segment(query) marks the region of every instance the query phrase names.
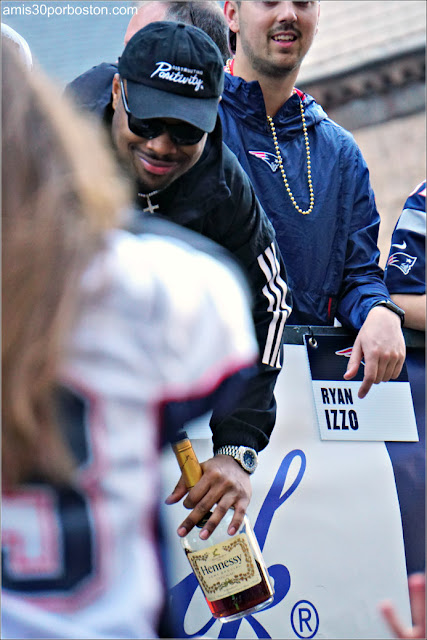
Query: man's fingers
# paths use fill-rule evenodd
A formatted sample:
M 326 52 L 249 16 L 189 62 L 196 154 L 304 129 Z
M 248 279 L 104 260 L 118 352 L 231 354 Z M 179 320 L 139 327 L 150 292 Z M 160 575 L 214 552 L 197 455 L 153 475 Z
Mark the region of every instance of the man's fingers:
M 228 499 L 227 502 L 221 501 L 216 507 L 211 517 L 206 523 L 201 531 L 200 536 L 202 539 L 206 539 L 211 535 L 227 512 L 229 511 L 231 505 L 227 507 Z M 232 536 L 235 535 L 242 523 L 245 515 L 247 505 L 249 501 L 240 501 L 233 510 L 233 516 L 227 530 L 228 535 Z
M 391 374 L 394 370 L 394 362 L 390 362 L 390 360 L 388 357 L 384 357 L 380 358 L 376 355 L 376 360 L 377 364 L 376 369 L 376 374 L 374 380 L 374 384 L 378 384 L 383 381 L 389 381 Z
M 165 504 L 174 504 L 180 501 L 184 497 L 188 490 L 187 490 L 184 479 L 183 480 L 182 475 L 180 479 L 173 491 L 165 500 Z
M 375 382 L 377 378 L 378 364 L 377 360 L 373 360 L 371 359 L 365 363 L 365 371 L 363 380 L 358 392 L 358 397 L 361 399 L 365 397 Z
M 362 399 L 367 395 L 372 386 L 373 382 L 373 381 L 365 379 L 364 379 L 358 391 L 358 396 L 361 400 Z
M 200 534 L 200 539 L 206 540 L 213 532 L 226 514 L 228 509 L 224 504 L 220 502 L 216 507 L 212 515 L 209 519 L 204 525 Z
M 204 517 L 212 511 L 212 514 L 204 525 L 200 533 L 201 539 L 207 539 L 216 528 L 229 509 L 236 506 L 240 515 L 242 508 L 239 503 L 249 505 L 249 499 L 236 501 L 236 493 L 232 490 L 224 493 L 214 486 L 204 495 L 197 494 L 193 493 L 197 486 L 190 493 L 184 502 L 184 506 L 188 508 L 194 508 L 180 526 L 178 530 L 184 530 L 189 531 Z M 242 515 L 240 522 L 244 519 Z
M 426 578 L 424 573 L 415 573 L 408 577 L 409 594 L 411 603 L 412 628 L 405 628 L 402 624 L 392 603 L 388 600 L 380 603 L 379 608 L 385 620 L 393 633 L 394 637 L 404 639 L 420 639 L 425 638 L 426 616 L 425 587 Z
M 343 377 L 344 377 L 345 380 L 350 380 L 355 377 L 358 371 L 359 367 L 359 365 L 355 363 L 356 364 L 351 365 L 349 364 L 345 373 Z
M 344 380 L 349 380 L 353 378 L 357 374 L 362 358 L 362 351 L 360 347 L 357 339 L 356 338 L 352 351 L 347 367 L 346 373 L 344 375 Z
M 215 500 L 210 491 L 202 500 L 198 501 L 194 508 L 181 524 L 178 529 L 178 533 L 181 537 L 185 535 L 196 525 L 212 511 L 215 504 Z M 206 531 L 206 535 L 200 535 L 201 539 L 206 539 L 215 529 L 229 508 L 227 505 L 231 504 L 231 500 L 227 501 L 223 500 L 221 504 L 217 505 L 215 509 L 207 522 L 203 524 L 201 534 Z
M 359 398 L 365 397 L 373 384 L 377 384 L 394 379 L 399 376 L 405 357 L 405 344 L 398 317 L 390 310 L 380 306 L 375 306 L 369 313 L 355 341 L 347 372 L 343 378 L 350 379 L 355 369 L 352 364 L 357 361 L 352 358 L 357 356 L 358 362 L 363 358 L 365 365 L 364 378 L 358 393 Z
M 404 361 L 404 357 L 395 352 L 393 353 L 387 353 L 380 357 L 375 353 L 374 358 L 377 367 L 374 382 L 376 384 L 383 382 L 387 382 L 398 377 L 401 371 Z
M 399 373 L 400 373 L 401 367 L 399 359 L 394 357 L 387 362 L 383 373 L 381 378 L 378 382 L 387 382 L 398 377 Z
M 405 631 L 399 619 L 391 602 L 386 601 L 380 604 L 380 609 L 384 618 L 389 626 L 395 638 L 410 638 L 410 635 L 405 635 Z
M 235 534 L 241 525 L 243 521 L 246 512 L 247 504 L 245 508 L 236 507 L 234 511 L 234 515 L 230 524 L 228 531 L 229 535 L 235 535 Z
M 402 370 L 404 362 L 406 357 L 406 352 L 404 355 L 400 355 L 395 365 L 394 371 L 390 379 L 394 379 L 398 378 Z
M 183 537 L 208 514 L 210 513 L 210 508 L 209 504 L 204 502 L 205 501 L 200 501 L 194 509 L 190 513 L 180 525 L 177 531 L 179 536 Z
M 426 602 L 425 595 L 426 578 L 424 573 L 416 573 L 409 576 L 408 581 L 411 604 L 412 619 L 413 623 L 418 629 L 420 638 L 425 637 L 426 617 Z
M 362 384 L 359 390 L 358 395 L 359 399 L 365 397 L 371 388 L 373 384 L 378 384 L 382 382 L 387 382 L 392 379 L 396 379 L 400 374 L 403 364 L 404 358 L 397 356 L 389 356 L 379 359 L 376 355 L 367 360 L 365 367 L 365 373 Z
M 234 509 L 229 522 L 227 522 L 229 535 L 235 535 L 231 532 L 237 529 L 241 524 L 252 493 L 250 477 L 232 457 L 224 455 L 218 455 L 201 464 L 203 471 L 203 476 L 199 481 L 189 492 L 182 505 L 192 510 L 178 528 L 178 535 L 183 537 L 196 525 L 206 518 L 201 528 L 200 535 L 201 539 L 207 539 L 219 524 L 229 509 Z M 181 479 L 174 491 L 166 500 L 167 505 L 178 501 L 187 491 L 181 487 Z

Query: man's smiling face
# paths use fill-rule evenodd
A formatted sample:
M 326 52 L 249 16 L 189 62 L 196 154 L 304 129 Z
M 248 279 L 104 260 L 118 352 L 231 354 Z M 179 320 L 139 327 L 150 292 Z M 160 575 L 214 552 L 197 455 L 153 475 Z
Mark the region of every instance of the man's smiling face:
M 244 56 L 251 67 L 258 72 L 271 77 L 279 77 L 287 74 L 298 68 L 311 45 L 317 29 L 319 10 L 319 1 L 289 2 L 271 2 L 255 1 L 247 2 L 243 1 L 239 3 L 229 2 L 233 9 L 229 16 L 230 27 L 237 33 L 237 40 L 240 45 L 240 55 Z M 230 24 L 230 15 L 233 21 Z
M 202 155 L 208 135 L 204 134 L 202 138 L 198 143 L 190 145 L 179 145 L 172 140 L 167 131 L 150 140 L 136 135 L 129 129 L 128 118 L 122 99 L 119 77 L 117 73 L 113 82 L 113 104 L 114 114 L 112 122 L 112 139 L 119 157 L 131 170 L 145 193 L 166 188 L 195 165 Z M 164 118 L 159 120 L 168 124 L 176 124 L 181 121 L 170 118 Z

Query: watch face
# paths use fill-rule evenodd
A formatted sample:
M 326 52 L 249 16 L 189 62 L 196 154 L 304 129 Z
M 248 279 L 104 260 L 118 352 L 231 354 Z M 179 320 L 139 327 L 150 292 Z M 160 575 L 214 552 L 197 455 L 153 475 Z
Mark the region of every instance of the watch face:
M 243 464 L 249 469 L 253 469 L 256 465 L 256 457 L 252 451 L 246 450 L 243 455 Z

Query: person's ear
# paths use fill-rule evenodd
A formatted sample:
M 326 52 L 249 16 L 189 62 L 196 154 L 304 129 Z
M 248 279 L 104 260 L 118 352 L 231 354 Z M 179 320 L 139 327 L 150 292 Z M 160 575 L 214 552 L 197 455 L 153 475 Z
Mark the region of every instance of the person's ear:
M 114 76 L 112 86 L 112 106 L 113 110 L 116 110 L 116 108 L 121 98 L 120 77 L 120 76 L 117 72 Z
M 227 21 L 230 30 L 237 34 L 239 30 L 238 11 L 236 3 L 231 1 L 226 1 L 224 4 L 224 15 Z

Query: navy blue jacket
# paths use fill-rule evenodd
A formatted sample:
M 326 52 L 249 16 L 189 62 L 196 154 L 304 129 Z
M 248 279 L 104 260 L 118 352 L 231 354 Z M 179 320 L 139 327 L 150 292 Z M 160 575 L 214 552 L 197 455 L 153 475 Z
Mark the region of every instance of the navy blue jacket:
M 236 155 L 249 177 L 264 209 L 275 227 L 277 240 L 286 265 L 288 279 L 293 295 L 293 310 L 289 324 L 331 325 L 335 316 L 344 324 L 358 330 L 376 301 L 390 298 L 383 280 L 383 273 L 378 264 L 379 254 L 377 243 L 380 219 L 378 214 L 366 164 L 351 134 L 331 120 L 311 96 L 305 95 L 303 101 L 311 155 L 311 167 L 315 201 L 314 209 L 310 215 L 303 215 L 295 209 L 286 190 L 278 164 L 261 88 L 257 81 L 247 82 L 226 72 L 224 91 L 219 109 L 223 125 L 224 141 Z M 300 208 L 306 210 L 309 206 L 309 190 L 307 180 L 307 162 L 298 95 L 293 95 L 280 109 L 273 119 L 289 185 Z

